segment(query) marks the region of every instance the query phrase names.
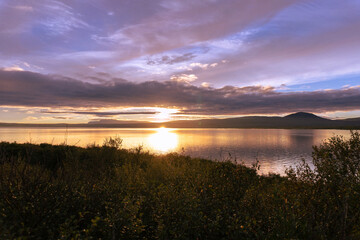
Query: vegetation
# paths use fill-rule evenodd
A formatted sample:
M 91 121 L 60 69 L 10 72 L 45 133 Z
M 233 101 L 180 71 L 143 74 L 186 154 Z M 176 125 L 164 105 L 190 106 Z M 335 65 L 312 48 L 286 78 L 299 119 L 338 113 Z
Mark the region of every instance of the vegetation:
M 84 148 L 63 145 L 0 143 L 0 239 L 360 239 L 360 133 L 352 132 L 351 138 L 346 140 L 341 137 L 333 137 L 318 147 L 314 147 L 312 169 L 304 162 L 295 169 L 289 169 L 284 177 L 277 175 L 261 176 L 256 173 L 256 169 L 228 162 L 222 163 L 172 154 L 156 156 L 138 149 L 128 150 L 121 149 L 121 140 L 117 138 L 107 140 L 103 146 L 91 146 Z

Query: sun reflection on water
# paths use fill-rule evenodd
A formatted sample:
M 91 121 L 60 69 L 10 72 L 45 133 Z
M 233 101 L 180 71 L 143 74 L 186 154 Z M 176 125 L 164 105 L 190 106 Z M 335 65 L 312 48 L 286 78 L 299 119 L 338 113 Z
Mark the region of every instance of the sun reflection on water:
M 156 133 L 152 134 L 148 137 L 148 141 L 151 148 L 162 153 L 166 153 L 175 150 L 178 144 L 178 136 L 176 133 L 172 132 L 171 133 L 171 129 L 165 128 L 158 128 Z

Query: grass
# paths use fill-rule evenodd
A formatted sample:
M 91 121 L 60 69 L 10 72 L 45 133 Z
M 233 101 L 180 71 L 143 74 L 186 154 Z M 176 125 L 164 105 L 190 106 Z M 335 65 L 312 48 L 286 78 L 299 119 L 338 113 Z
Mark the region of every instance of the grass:
M 157 156 L 145 152 L 140 148 L 129 150 L 121 149 L 121 139 L 108 139 L 103 146 L 90 146 L 86 148 L 65 145 L 0 143 L 0 239 L 360 239 L 360 136 L 358 132 L 352 132 L 351 138 L 346 140 L 341 137 L 333 137 L 320 146 L 314 147 L 313 158 L 314 170 L 304 163 L 293 169 L 289 169 L 286 176 L 272 175 L 264 176 L 258 175 L 255 169 L 227 162 L 222 163 L 179 155 L 175 153 Z

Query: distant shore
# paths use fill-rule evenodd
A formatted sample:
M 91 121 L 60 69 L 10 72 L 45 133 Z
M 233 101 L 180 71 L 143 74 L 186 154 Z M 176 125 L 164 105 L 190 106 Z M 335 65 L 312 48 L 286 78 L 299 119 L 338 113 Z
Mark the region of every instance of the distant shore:
M 317 129 L 322 130 L 320 129 L 349 130 L 360 130 L 360 126 L 332 126 L 334 127 L 327 126 L 321 127 L 317 126 L 311 127 L 312 126 L 294 127 L 288 127 L 284 126 L 284 127 L 254 126 L 241 127 L 211 126 L 185 126 L 187 127 L 174 126 L 162 123 L 162 124 L 158 123 L 154 124 L 138 125 L 111 125 L 109 124 L 105 125 L 101 125 L 93 124 L 95 125 L 83 124 L 16 124 L 0 123 L 0 128 L 59 128 L 63 129 L 70 128 L 81 128 L 85 129 L 102 128 L 135 128 L 133 129 L 140 128 L 151 129 L 163 127 L 182 129 L 212 129 L 216 128 L 221 129 Z
M 109 120 L 100 120 L 82 124 L 68 124 L 64 123 L 54 124 L 40 124 L 18 123 L 0 123 L 0 127 L 23 127 L 64 128 L 157 128 L 161 127 L 174 128 L 236 128 L 273 129 L 360 129 L 360 118 L 351 118 L 339 120 L 333 120 L 320 117 L 310 113 L 299 112 L 282 117 L 253 116 L 245 117 L 218 119 L 186 120 L 163 122 L 145 122 L 135 121 L 131 122 L 127 121 Z

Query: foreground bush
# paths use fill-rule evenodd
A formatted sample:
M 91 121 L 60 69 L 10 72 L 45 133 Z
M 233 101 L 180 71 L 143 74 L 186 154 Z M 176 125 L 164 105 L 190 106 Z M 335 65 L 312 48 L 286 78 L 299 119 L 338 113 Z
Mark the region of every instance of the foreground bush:
M 261 176 L 257 175 L 256 170 L 227 162 L 221 163 L 172 154 L 157 156 L 144 152 L 140 149 L 128 150 L 120 149 L 121 141 L 117 139 L 110 139 L 101 147 L 94 146 L 86 148 L 64 146 L 0 143 L 0 239 L 14 239 L 18 238 L 35 239 L 360 239 L 360 138 L 358 132 L 353 132 L 349 141 L 338 137 L 332 138 L 320 146 L 313 149 L 314 169 L 304 163 L 295 169 L 289 169 L 286 178 L 277 175 Z

